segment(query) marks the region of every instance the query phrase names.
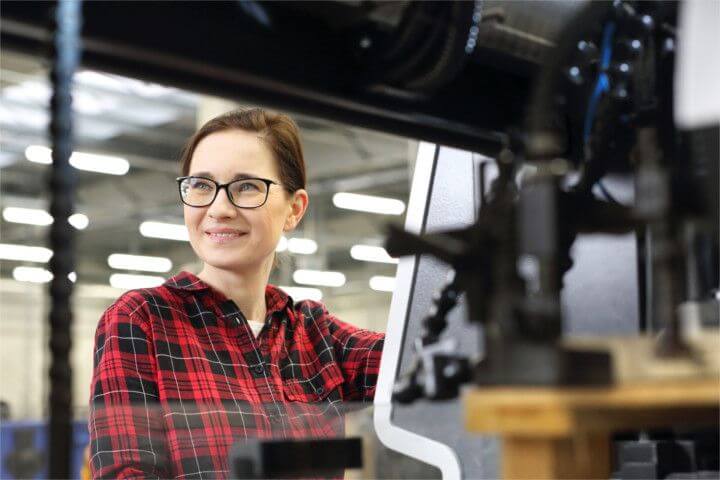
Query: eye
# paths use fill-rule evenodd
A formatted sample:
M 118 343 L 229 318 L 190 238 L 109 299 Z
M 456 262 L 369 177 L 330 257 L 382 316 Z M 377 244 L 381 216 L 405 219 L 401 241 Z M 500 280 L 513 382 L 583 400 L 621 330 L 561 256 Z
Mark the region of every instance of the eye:
M 237 188 L 239 192 L 256 192 L 260 191 L 260 188 L 257 183 L 249 181 L 245 182 L 239 182 L 239 183 Z
M 212 190 L 214 187 L 209 181 L 202 179 L 191 179 L 190 186 L 193 190 L 206 191 Z

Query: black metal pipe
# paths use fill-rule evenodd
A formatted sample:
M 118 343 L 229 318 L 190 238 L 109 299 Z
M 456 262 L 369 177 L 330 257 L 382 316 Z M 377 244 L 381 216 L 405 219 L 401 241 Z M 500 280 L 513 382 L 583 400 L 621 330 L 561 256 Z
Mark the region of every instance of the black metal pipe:
M 73 76 L 79 62 L 80 42 L 81 0 L 60 0 L 54 8 L 53 23 L 51 82 L 52 86 L 50 131 L 53 161 L 49 179 L 50 200 L 50 212 L 54 219 L 50 232 L 50 247 L 54 253 L 49 266 L 53 277 L 49 289 L 51 300 L 49 316 L 51 361 L 50 369 L 49 472 L 49 478 L 70 478 L 70 463 L 72 444 L 72 371 L 70 363 L 72 311 L 71 301 L 73 288 L 69 275 L 75 268 L 75 232 L 68 220 L 74 209 L 76 178 L 74 168 L 69 164 L 73 143 L 72 87 Z

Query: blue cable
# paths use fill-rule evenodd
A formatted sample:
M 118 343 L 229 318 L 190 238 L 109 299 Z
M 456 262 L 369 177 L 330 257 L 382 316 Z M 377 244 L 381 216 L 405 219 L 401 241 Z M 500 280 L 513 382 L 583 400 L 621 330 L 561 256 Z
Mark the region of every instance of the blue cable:
M 610 22 L 604 27 L 601 48 L 601 54 L 598 78 L 589 100 L 584 124 L 583 139 L 586 147 L 588 145 L 592 131 L 593 123 L 598 103 L 603 93 L 609 92 L 610 86 L 610 80 L 607 72 L 610 66 L 612 55 L 612 41 L 615 30 L 615 26 L 614 22 Z M 600 191 L 607 200 L 615 203 L 619 203 L 607 190 L 601 180 L 597 180 L 597 184 Z
M 584 133 L 583 138 L 586 145 L 588 143 L 592 130 L 593 122 L 598 102 L 602 94 L 609 91 L 610 83 L 609 77 L 606 71 L 609 69 L 612 56 L 612 41 L 615 30 L 615 26 L 614 22 L 610 22 L 604 27 L 601 49 L 601 55 L 599 72 L 597 80 L 589 101 L 584 124 Z

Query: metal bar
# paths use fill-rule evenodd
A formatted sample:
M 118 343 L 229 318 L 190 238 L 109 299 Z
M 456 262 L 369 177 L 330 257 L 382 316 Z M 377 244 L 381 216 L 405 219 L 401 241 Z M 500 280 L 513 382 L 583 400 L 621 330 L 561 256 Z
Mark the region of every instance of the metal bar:
M 50 230 L 50 246 L 54 253 L 49 264 L 53 277 L 50 286 L 51 305 L 49 314 L 51 362 L 50 368 L 49 473 L 49 478 L 70 478 L 70 463 L 72 444 L 72 372 L 70 362 L 72 313 L 71 300 L 73 285 L 68 276 L 75 269 L 75 238 L 74 229 L 66 219 L 73 213 L 76 179 L 75 170 L 69 163 L 73 143 L 72 92 L 72 80 L 79 61 L 79 34 L 81 18 L 81 0 L 61 0 L 56 6 L 53 17 L 54 27 L 52 46 L 53 62 L 51 72 L 52 95 L 50 105 L 51 110 L 50 133 L 53 150 L 53 164 L 50 172 L 49 187 L 51 196 L 50 211 L 55 220 Z

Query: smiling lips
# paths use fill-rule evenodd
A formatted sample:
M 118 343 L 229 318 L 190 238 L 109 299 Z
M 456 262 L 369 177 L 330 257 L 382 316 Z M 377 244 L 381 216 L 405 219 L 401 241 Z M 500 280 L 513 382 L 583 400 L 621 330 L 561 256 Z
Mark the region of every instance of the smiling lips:
M 247 233 L 239 230 L 226 228 L 212 228 L 214 229 L 209 229 L 204 232 L 207 237 L 215 243 L 222 244 L 230 242 L 239 238 Z

